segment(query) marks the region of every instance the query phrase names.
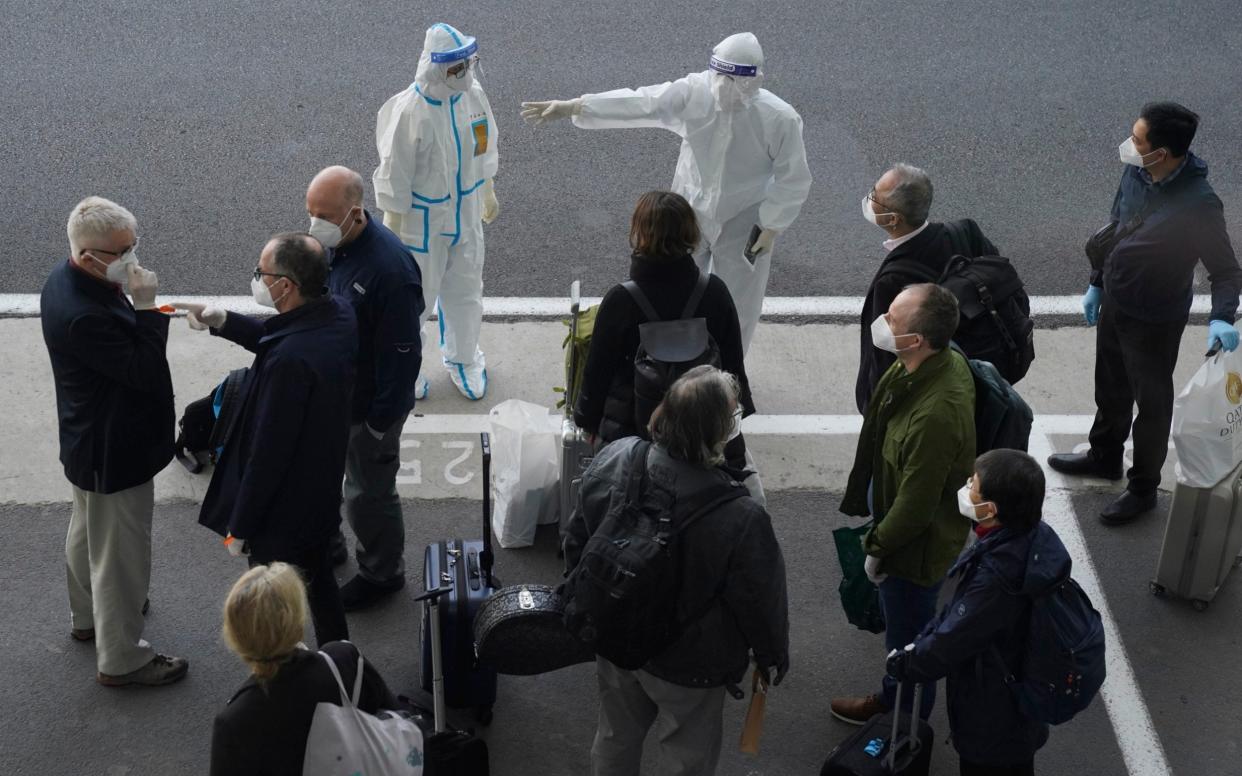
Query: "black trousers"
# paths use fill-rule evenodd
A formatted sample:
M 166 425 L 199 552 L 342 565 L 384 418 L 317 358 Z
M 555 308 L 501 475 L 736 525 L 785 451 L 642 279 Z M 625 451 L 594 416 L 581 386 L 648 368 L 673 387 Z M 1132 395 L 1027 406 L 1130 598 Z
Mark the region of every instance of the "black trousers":
M 1124 444 L 1133 429 L 1133 465 L 1128 472 L 1128 489 L 1139 495 L 1153 494 L 1160 482 L 1162 467 L 1166 459 L 1175 393 L 1173 377 L 1186 318 L 1164 323 L 1151 323 L 1137 319 L 1123 312 L 1105 295 L 1097 327 L 1095 370 L 1095 399 L 1097 411 L 1089 437 L 1092 457 L 1110 465 L 1122 459 Z M 1137 419 L 1132 413 L 1137 402 Z
M 284 562 L 297 567 L 307 587 L 308 604 L 317 642 L 319 647 L 333 641 L 349 639 L 348 627 L 331 559 L 331 542 L 326 540 L 318 546 L 288 555 L 276 553 L 271 557 L 253 554 L 249 558 L 250 566 L 269 564 L 273 562 Z
M 1021 764 L 1001 766 L 996 766 L 976 764 L 963 759 L 959 763 L 959 776 L 1034 776 L 1033 759 Z

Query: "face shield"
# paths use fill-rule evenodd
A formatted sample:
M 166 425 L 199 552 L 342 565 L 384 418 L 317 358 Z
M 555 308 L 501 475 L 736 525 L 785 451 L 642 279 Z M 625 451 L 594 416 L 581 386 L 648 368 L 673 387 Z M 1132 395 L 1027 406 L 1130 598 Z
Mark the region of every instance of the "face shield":
M 477 39 L 465 35 L 449 24 L 437 23 L 428 28 L 415 80 L 425 96 L 437 99 L 443 99 L 455 92 L 467 92 L 474 83 L 474 72 L 477 67 Z
M 722 109 L 731 110 L 741 106 L 758 92 L 763 80 L 763 75 L 760 66 L 729 62 L 713 54 L 709 61 L 709 67 L 712 72 L 711 89 L 717 103 Z
M 437 67 L 443 84 L 453 91 L 464 92 L 469 90 L 474 81 L 474 73 L 478 62 L 476 38 L 468 38 L 466 44 L 456 49 L 440 52 L 431 52 L 431 62 Z

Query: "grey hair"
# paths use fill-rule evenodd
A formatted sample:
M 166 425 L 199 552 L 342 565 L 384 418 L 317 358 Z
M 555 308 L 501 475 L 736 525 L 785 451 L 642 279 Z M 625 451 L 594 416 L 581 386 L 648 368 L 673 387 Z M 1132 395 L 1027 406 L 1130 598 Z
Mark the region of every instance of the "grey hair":
M 888 206 L 903 217 L 911 227 L 919 227 L 926 222 L 933 199 L 933 187 L 931 179 L 925 171 L 920 168 L 904 163 L 896 163 L 887 170 L 896 174 L 897 184 L 886 197 Z
M 84 242 L 94 238 L 106 238 L 114 232 L 127 229 L 136 232 L 137 224 L 135 217 L 128 209 L 106 198 L 95 196 L 89 196 L 78 203 L 71 212 L 66 226 L 72 254 L 77 257 Z
M 663 399 L 652 415 L 648 429 L 653 440 L 662 447 L 674 458 L 705 467 L 717 466 L 725 461 L 724 450 L 732 430 L 733 414 L 739 395 L 739 385 L 735 376 L 709 365 L 701 365 L 688 371 L 671 385 Z

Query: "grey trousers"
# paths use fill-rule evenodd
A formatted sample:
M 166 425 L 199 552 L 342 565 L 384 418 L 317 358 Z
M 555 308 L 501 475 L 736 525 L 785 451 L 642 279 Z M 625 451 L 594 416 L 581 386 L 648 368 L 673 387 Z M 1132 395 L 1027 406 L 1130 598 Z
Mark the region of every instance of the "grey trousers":
M 723 687 L 700 689 L 678 686 L 643 671 L 624 671 L 602 657 L 597 657 L 597 673 L 600 692 L 600 706 L 598 726 L 591 754 L 593 776 L 639 776 L 644 739 L 654 723 L 659 750 L 657 772 L 660 776 L 710 776 L 716 772 L 722 743 L 722 721 L 725 692 Z
M 351 426 L 343 492 L 346 518 L 357 540 L 355 554 L 360 576 L 373 583 L 384 584 L 404 576 L 403 556 L 405 535 L 402 510 L 395 482 L 400 463 L 400 439 L 405 420 L 403 416 L 380 440 L 375 439 L 362 423 Z
M 113 494 L 99 494 L 72 486 L 73 504 L 65 546 L 69 601 L 73 629 L 94 629 L 98 671 L 110 675 L 127 674 L 144 666 L 154 658 L 156 652 L 141 638 L 144 626 L 143 606 L 148 594 L 151 570 L 151 544 L 154 488 L 153 480 Z

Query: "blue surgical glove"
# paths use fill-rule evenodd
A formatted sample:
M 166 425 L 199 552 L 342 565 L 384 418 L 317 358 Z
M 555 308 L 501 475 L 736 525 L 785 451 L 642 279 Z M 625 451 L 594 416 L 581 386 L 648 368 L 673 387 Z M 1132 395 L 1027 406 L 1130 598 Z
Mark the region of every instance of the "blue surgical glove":
M 1239 331 L 1232 325 L 1220 320 L 1214 320 L 1209 322 L 1208 343 L 1208 349 L 1212 350 L 1218 342 L 1223 351 L 1231 352 L 1238 348 L 1239 342 Z
M 1102 299 L 1102 288 L 1091 284 L 1082 298 L 1082 303 L 1085 319 L 1088 325 L 1093 326 L 1098 322 Z

